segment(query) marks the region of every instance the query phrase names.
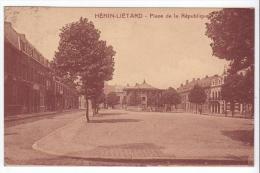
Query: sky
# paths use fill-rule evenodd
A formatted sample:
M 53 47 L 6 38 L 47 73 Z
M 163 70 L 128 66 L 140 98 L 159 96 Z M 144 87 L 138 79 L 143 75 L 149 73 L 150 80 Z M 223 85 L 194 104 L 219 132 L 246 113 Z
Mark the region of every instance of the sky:
M 55 52 L 58 46 L 60 29 L 67 24 L 79 20 L 80 17 L 84 17 L 92 21 L 97 29 L 101 31 L 101 39 L 107 41 L 108 44 L 113 46 L 116 52 L 115 61 L 115 69 L 113 79 L 107 83 L 114 85 L 122 85 L 140 83 L 144 80 L 152 86 L 163 89 L 171 86 L 176 88 L 186 81 L 195 78 L 200 78 L 217 74 L 222 74 L 225 66 L 228 62 L 219 58 L 212 56 L 212 50 L 210 46 L 211 40 L 205 34 L 206 29 L 205 24 L 207 21 L 206 15 L 219 9 L 199 8 L 100 8 L 80 8 L 34 7 L 5 7 L 5 20 L 10 22 L 17 32 L 25 34 L 30 43 L 46 58 L 52 60 Z M 123 13 L 129 16 L 132 14 L 138 14 L 140 18 L 111 18 L 106 14 L 111 14 L 120 16 Z

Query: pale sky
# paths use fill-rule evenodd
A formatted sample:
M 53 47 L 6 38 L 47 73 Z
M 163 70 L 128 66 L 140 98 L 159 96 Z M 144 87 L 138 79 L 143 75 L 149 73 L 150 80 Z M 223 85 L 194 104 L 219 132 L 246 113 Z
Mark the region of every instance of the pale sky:
M 6 11 L 5 16 L 6 20 L 12 22 L 13 26 L 17 32 L 25 34 L 27 39 L 48 59 L 51 60 L 58 46 L 60 29 L 66 24 L 78 20 L 81 16 L 87 18 L 93 22 L 97 29 L 101 30 L 101 39 L 106 40 L 108 44 L 112 45 L 117 53 L 115 57 L 115 70 L 113 80 L 109 81 L 109 84 L 115 84 L 122 85 L 140 83 L 145 79 L 147 83 L 159 88 L 177 87 L 182 83 L 193 78 L 201 78 L 207 75 L 222 74 L 224 67 L 228 62 L 212 56 L 212 51 L 210 45 L 210 39 L 205 36 L 205 23 L 207 19 L 195 18 L 189 19 L 181 17 L 183 14 L 194 15 L 206 15 L 215 9 L 169 8 L 53 8 L 49 8 L 9 7 Z M 134 13 L 143 14 L 141 19 L 126 18 L 122 19 L 102 18 L 95 18 L 95 14 L 101 13 L 109 14 Z M 180 16 L 177 18 L 165 18 L 166 14 L 174 14 Z M 151 14 L 157 14 L 164 15 L 164 18 L 159 18 L 150 17 Z

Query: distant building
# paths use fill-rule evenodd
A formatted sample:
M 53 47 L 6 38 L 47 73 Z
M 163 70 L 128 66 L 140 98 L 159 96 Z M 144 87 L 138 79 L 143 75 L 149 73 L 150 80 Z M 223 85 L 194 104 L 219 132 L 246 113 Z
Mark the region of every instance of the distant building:
M 224 114 L 226 109 L 226 104 L 224 100 L 222 99 L 221 92 L 221 88 L 224 83 L 225 77 L 225 75 L 221 75 L 221 76 L 216 75 L 214 76 L 216 77 L 212 78 L 210 88 L 210 95 L 208 99 L 210 108 L 210 113 Z
M 195 112 L 196 110 L 196 105 L 193 103 L 189 102 L 189 98 L 188 95 L 195 85 L 197 85 L 201 86 L 204 90 L 207 96 L 205 103 L 202 106 L 202 110 L 204 113 L 208 113 L 212 112 L 213 109 L 215 114 L 216 113 L 222 113 L 220 108 L 224 106 L 223 105 L 222 100 L 221 103 L 219 99 L 220 97 L 220 88 L 217 87 L 221 85 L 217 85 L 216 86 L 214 81 L 223 81 L 221 76 L 215 75 L 213 76 L 206 76 L 202 79 L 198 78 L 197 79 L 193 78 L 193 80 L 189 82 L 190 81 L 186 80 L 185 84 L 181 84 L 181 86 L 177 88 L 177 92 L 180 94 L 181 98 L 181 103 L 178 107 L 188 112 Z
M 138 107 L 138 108 L 142 109 L 146 109 L 149 105 L 148 100 L 154 96 L 154 95 L 158 97 L 161 95 L 162 91 L 163 90 L 154 87 L 146 83 L 145 79 L 143 82 L 144 83 L 138 84 L 137 82 L 135 86 L 127 86 L 123 89 L 124 93 L 124 97 L 125 103 L 127 107 L 132 106 Z
M 106 96 L 110 93 L 112 92 L 116 94 L 118 98 L 119 102 L 117 103 L 119 104 L 114 107 L 121 108 L 123 107 L 123 101 L 125 94 L 124 96 L 124 92 L 123 90 L 124 86 L 118 85 L 110 85 L 106 83 L 105 82 L 104 89 L 104 93 Z
M 185 110 L 183 111 L 191 112 L 195 112 L 196 110 L 196 105 L 193 103 L 189 102 L 189 100 L 188 96 L 190 91 L 196 84 L 200 86 L 205 90 L 207 97 L 205 102 L 202 106 L 202 112 L 204 113 L 223 114 L 231 112 L 230 107 L 230 103 L 224 101 L 221 95 L 221 89 L 223 84 L 224 84 L 226 76 L 226 72 L 225 72 L 221 75 L 219 75 L 207 76 L 201 79 L 195 79 L 195 78 L 191 81 L 186 80 L 186 84 L 182 84 L 177 88 L 177 92 L 180 94 L 181 98 L 181 103 L 182 104 L 178 105 L 178 108 Z M 235 112 L 241 114 L 243 113 L 243 105 L 239 103 L 235 103 Z

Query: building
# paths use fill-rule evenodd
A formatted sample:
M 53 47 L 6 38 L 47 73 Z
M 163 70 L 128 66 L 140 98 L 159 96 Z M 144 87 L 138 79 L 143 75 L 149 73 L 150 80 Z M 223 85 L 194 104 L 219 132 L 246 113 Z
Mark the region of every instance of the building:
M 181 98 L 181 103 L 182 104 L 178 105 L 178 108 L 185 110 L 183 111 L 191 112 L 195 112 L 196 110 L 196 106 L 194 103 L 190 103 L 189 100 L 188 96 L 190 91 L 196 84 L 200 86 L 205 90 L 207 97 L 205 102 L 202 106 L 202 113 L 221 114 L 231 114 L 231 107 L 229 102 L 225 102 L 222 97 L 221 94 L 221 89 L 223 84 L 224 84 L 226 76 L 227 75 L 225 71 L 222 75 L 219 75 L 207 76 L 201 79 L 195 79 L 195 78 L 191 81 L 186 80 L 186 84 L 181 84 L 179 88 L 177 88 L 177 92 L 180 94 Z M 243 114 L 245 110 L 245 109 L 242 104 L 238 103 L 235 103 L 234 113 L 237 114 Z
M 106 83 L 105 82 L 104 89 L 104 93 L 106 96 L 110 93 L 112 92 L 115 93 L 118 98 L 119 101 L 117 105 L 114 106 L 117 108 L 123 108 L 123 101 L 125 94 L 124 96 L 124 92 L 123 90 L 124 86 L 120 85 L 110 85 Z
M 196 110 L 196 105 L 193 103 L 189 102 L 189 96 L 188 98 L 189 93 L 194 86 L 197 85 L 201 86 L 204 90 L 207 96 L 205 103 L 202 106 L 202 112 L 205 113 L 215 113 L 219 114 L 220 113 L 224 113 L 225 103 L 222 99 L 221 96 L 221 87 L 224 82 L 224 77 L 222 74 L 221 76 L 217 75 L 212 75 L 214 76 L 206 76 L 202 79 L 198 78 L 197 79 L 193 78 L 193 80 L 189 82 L 190 81 L 186 80 L 185 84 L 181 84 L 180 87 L 177 88 L 177 92 L 180 94 L 181 98 L 181 104 L 177 107 L 189 112 L 195 112 Z
M 49 111 L 53 111 L 65 109 L 78 108 L 78 96 L 77 91 L 62 83 L 59 77 L 55 76 L 47 59 L 43 57 L 41 53 L 27 40 L 24 34 L 17 33 L 13 28 L 10 22 L 5 22 L 4 25 L 4 101 L 5 115 L 9 115 L 27 113 L 31 113 Z
M 225 113 L 226 107 L 225 101 L 222 99 L 221 94 L 221 88 L 224 83 L 224 81 L 225 75 L 220 76 L 216 75 L 214 76 L 216 77 L 212 78 L 210 88 L 210 96 L 208 100 L 209 101 L 210 109 L 210 113 L 223 114 Z
M 149 101 L 150 100 L 155 98 L 155 97 L 159 98 L 161 96 L 162 90 L 154 87 L 150 85 L 144 80 L 143 83 L 139 84 L 137 82 L 135 86 L 130 86 L 128 85 L 123 89 L 124 93 L 124 99 L 123 99 L 125 103 L 128 108 L 132 107 L 136 107 L 136 108 L 141 110 L 145 110 L 150 106 Z

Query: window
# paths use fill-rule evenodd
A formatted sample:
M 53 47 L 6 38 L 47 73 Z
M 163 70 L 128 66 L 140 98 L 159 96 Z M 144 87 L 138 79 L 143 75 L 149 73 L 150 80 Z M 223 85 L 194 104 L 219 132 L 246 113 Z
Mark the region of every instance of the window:
M 25 51 L 25 43 L 22 41 L 20 41 L 21 50 L 24 51 Z
M 40 106 L 44 106 L 44 95 L 41 91 L 40 94 Z
M 12 86 L 11 99 L 11 104 L 14 104 L 14 106 L 17 102 L 17 86 L 15 85 Z

